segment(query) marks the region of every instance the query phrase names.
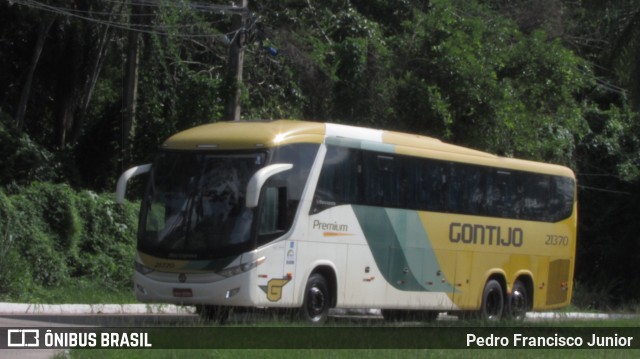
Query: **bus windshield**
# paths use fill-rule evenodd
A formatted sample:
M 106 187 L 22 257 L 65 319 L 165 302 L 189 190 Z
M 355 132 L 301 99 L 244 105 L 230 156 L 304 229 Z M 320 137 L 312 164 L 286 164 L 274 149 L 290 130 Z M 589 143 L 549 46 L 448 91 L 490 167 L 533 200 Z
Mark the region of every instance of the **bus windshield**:
M 146 195 L 142 203 L 139 232 L 138 251 L 163 258 L 199 260 L 218 258 L 244 252 L 252 246 L 251 233 L 253 212 L 245 207 L 245 193 L 248 182 L 252 175 L 266 163 L 266 152 L 217 153 L 197 152 L 167 152 L 158 154 L 151 173 Z

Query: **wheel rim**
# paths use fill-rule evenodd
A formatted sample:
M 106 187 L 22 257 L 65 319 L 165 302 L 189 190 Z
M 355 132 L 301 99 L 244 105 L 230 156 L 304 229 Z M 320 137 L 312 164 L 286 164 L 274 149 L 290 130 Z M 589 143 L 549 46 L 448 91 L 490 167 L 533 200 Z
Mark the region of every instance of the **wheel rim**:
M 324 292 L 316 287 L 311 287 L 309 290 L 307 299 L 307 310 L 311 319 L 316 320 L 320 319 L 325 309 L 325 305 L 326 301 Z
M 511 311 L 512 315 L 515 319 L 519 319 L 524 317 L 524 313 L 526 313 L 528 303 L 524 291 L 518 288 L 512 292 L 511 301 L 510 306 L 511 304 Z

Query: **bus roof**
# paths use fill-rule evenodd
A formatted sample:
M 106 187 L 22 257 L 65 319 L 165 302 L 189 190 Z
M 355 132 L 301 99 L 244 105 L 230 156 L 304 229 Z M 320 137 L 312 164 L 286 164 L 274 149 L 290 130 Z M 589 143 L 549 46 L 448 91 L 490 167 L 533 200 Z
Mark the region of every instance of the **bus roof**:
M 406 155 L 425 157 L 526 171 L 547 173 L 575 178 L 573 172 L 566 167 L 538 162 L 501 157 L 484 152 L 446 143 L 434 138 L 411 134 L 330 123 L 287 120 L 255 121 L 221 122 L 202 125 L 177 133 L 165 141 L 162 147 L 167 149 L 184 150 L 204 150 L 208 149 L 235 150 L 267 148 L 294 143 L 325 143 Z

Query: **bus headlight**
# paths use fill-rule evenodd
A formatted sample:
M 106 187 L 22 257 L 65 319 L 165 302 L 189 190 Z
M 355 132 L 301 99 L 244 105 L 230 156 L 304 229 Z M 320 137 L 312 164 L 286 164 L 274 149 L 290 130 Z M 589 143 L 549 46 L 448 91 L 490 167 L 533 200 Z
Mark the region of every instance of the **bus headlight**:
M 251 270 L 255 268 L 261 264 L 265 261 L 266 257 L 262 257 L 253 261 L 236 266 L 229 268 L 223 270 L 216 273 L 225 277 L 229 277 L 237 275 Z
M 134 269 L 138 272 L 144 275 L 145 275 L 154 271 L 153 269 L 145 266 L 141 263 L 136 260 L 135 262 L 134 260 Z

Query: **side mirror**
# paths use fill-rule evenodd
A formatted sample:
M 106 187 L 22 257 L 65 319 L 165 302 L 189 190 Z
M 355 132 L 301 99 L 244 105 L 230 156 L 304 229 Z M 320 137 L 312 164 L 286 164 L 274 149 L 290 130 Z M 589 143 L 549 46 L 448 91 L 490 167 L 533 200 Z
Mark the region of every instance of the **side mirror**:
M 117 183 L 116 194 L 116 203 L 121 204 L 124 202 L 127 184 L 130 179 L 141 174 L 149 172 L 151 168 L 151 164 L 145 164 L 139 166 L 133 167 L 124 172 L 120 177 Z
M 274 164 L 263 168 L 257 171 L 251 178 L 247 186 L 246 201 L 246 208 L 253 208 L 257 207 L 259 200 L 261 190 L 265 182 L 271 177 L 279 173 L 289 170 L 293 168 L 293 164 Z

